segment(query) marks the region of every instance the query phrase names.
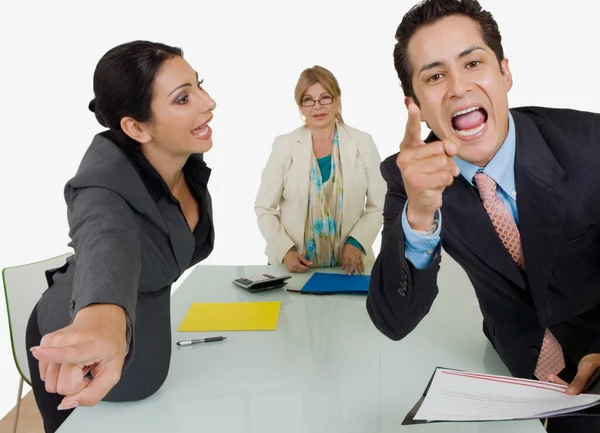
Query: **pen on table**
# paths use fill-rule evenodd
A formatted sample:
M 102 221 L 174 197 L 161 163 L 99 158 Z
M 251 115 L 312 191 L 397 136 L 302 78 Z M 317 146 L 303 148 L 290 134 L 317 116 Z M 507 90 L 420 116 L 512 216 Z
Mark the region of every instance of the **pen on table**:
M 201 343 L 216 342 L 225 340 L 227 337 L 220 336 L 218 337 L 212 337 L 197 339 L 180 341 L 176 343 L 179 346 L 187 346 L 199 343 Z

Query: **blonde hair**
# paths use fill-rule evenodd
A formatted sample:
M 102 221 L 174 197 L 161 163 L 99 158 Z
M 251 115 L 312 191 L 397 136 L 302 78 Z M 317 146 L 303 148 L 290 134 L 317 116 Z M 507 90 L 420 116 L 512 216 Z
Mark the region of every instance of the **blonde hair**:
M 294 97 L 298 107 L 301 107 L 302 96 L 308 87 L 316 83 L 320 83 L 331 96 L 339 101 L 339 108 L 335 115 L 336 120 L 340 123 L 344 124 L 341 111 L 341 92 L 338 81 L 330 71 L 323 67 L 317 65 L 306 69 L 301 73 L 296 85 L 294 93 Z

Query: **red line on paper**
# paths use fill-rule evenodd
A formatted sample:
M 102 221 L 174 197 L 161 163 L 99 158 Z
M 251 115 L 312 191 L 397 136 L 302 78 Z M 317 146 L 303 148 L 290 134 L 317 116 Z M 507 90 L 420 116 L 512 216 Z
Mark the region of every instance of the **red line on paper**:
M 443 371 L 443 373 L 453 375 L 467 377 L 471 378 L 491 381 L 501 383 L 507 383 L 524 386 L 553 391 L 562 393 L 567 388 L 563 385 L 555 384 L 543 382 L 537 382 L 528 380 L 507 378 L 502 378 L 494 376 L 485 375 L 468 373 L 464 373 L 447 371 Z
M 552 383 L 550 382 L 542 382 L 526 379 L 498 376 L 475 373 L 472 373 L 456 371 L 457 372 L 443 371 L 446 373 L 451 373 L 455 375 L 460 375 L 469 377 L 486 378 L 494 379 L 500 381 L 508 381 L 517 383 L 542 384 L 551 387 L 555 387 L 559 389 L 565 389 L 568 387 L 565 385 Z

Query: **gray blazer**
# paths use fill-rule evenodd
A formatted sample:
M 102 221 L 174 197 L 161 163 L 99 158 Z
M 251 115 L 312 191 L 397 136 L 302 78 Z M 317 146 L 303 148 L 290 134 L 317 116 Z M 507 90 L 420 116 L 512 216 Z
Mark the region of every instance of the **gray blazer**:
M 193 193 L 199 201 L 201 211 L 200 220 L 194 232 L 190 230 L 177 202 L 158 174 L 135 147 L 125 145 L 109 131 L 95 136 L 81 163 L 76 175 L 67 182 L 64 193 L 67 206 L 71 243 L 75 253 L 61 268 L 47 271 L 48 288 L 36 306 L 38 324 L 42 336 L 68 325 L 80 309 L 94 303 L 108 303 L 122 306 L 126 310 L 130 333 L 130 345 L 121 379 L 104 400 L 121 401 L 142 399 L 156 392 L 163 383 L 168 373 L 171 352 L 170 299 L 171 284 L 187 269 L 208 256 L 214 245 L 211 198 L 206 187 L 210 173 L 200 154 L 192 155 L 184 168 L 184 175 Z

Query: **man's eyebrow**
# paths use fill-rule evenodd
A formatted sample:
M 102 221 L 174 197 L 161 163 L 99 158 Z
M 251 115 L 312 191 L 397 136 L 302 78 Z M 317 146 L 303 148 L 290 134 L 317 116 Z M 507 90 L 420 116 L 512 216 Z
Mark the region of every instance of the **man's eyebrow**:
M 444 65 L 445 63 L 441 61 L 436 61 L 423 65 L 419 71 L 419 74 L 428 70 L 439 67 Z
M 430 63 L 423 65 L 419 71 L 419 75 L 423 72 L 437 67 L 444 66 L 446 63 L 442 61 L 435 61 Z M 457 57 L 459 59 L 469 55 L 470 54 L 475 51 L 480 50 L 484 50 L 484 48 L 479 46 L 472 46 L 468 48 L 467 48 L 460 53 Z
M 484 51 L 486 50 L 482 47 L 478 46 L 472 46 L 462 51 L 458 56 L 458 58 L 462 58 L 469 55 L 470 54 L 475 51 L 480 50 Z

